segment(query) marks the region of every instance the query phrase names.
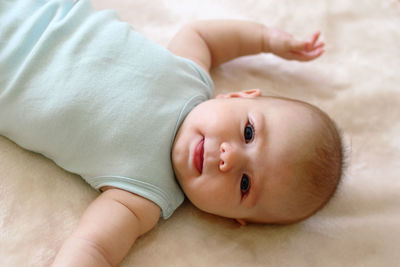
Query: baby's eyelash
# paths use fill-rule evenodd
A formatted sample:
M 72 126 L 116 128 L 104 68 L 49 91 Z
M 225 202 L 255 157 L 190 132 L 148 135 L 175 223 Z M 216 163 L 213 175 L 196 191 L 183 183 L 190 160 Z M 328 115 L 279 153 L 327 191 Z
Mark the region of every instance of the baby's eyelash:
M 249 192 L 251 187 L 251 179 L 248 175 L 244 174 L 243 174 L 241 179 L 240 186 L 240 187 L 242 198 L 246 196 Z
M 248 120 L 245 126 L 243 133 L 244 139 L 246 143 L 247 143 L 251 142 L 254 138 L 255 134 L 255 130 L 253 125 L 251 121 L 249 120 Z

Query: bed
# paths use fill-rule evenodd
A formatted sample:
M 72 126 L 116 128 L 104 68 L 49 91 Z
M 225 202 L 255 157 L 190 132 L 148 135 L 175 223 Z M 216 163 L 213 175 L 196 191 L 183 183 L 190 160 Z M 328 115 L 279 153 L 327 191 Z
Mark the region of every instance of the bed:
M 154 230 L 139 239 L 120 266 L 400 266 L 400 26 L 400 0 L 333 1 L 325 0 L 280 1 L 242 0 L 227 1 L 219 0 L 188 1 L 136 0 L 92 0 L 97 9 L 115 9 L 125 21 L 154 41 L 165 46 L 180 26 L 192 20 L 203 19 L 246 19 L 281 28 L 300 38 L 308 37 L 314 30 L 320 29 L 326 45 L 326 52 L 319 60 L 307 63 L 286 61 L 269 54 L 245 57 L 230 62 L 212 70 L 216 93 L 260 87 L 264 94 L 290 97 L 311 102 L 329 113 L 340 127 L 345 145 L 346 166 L 342 182 L 332 200 L 316 215 L 304 221 L 289 226 L 263 225 L 251 225 L 241 227 L 234 221 L 203 213 L 186 201 L 169 220 L 160 220 Z M 71 234 L 85 208 L 98 194 L 78 176 L 65 171 L 43 156 L 25 150 L 0 135 L 0 266 L 46 266 L 50 264 L 62 242 Z

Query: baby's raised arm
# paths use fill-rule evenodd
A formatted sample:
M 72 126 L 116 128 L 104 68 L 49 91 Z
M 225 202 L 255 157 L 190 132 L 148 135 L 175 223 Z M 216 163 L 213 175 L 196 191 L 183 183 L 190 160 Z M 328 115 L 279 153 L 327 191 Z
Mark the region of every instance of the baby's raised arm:
M 111 188 L 102 193 L 87 209 L 81 219 L 77 228 L 69 239 L 65 241 L 56 258 L 52 266 L 116 266 L 123 258 L 127 253 L 136 239 L 154 227 L 160 216 L 160 209 L 157 205 L 150 201 L 134 194 L 118 189 Z
M 319 32 L 314 33 L 309 41 L 301 41 L 297 40 L 287 33 L 274 28 L 268 28 L 261 24 L 247 21 L 225 20 L 213 20 L 209 21 L 199 21 L 191 23 L 181 29 L 171 41 L 168 46 L 171 51 L 177 55 L 191 59 L 208 71 L 210 68 L 215 67 L 225 62 L 241 56 L 256 54 L 263 52 L 268 53 L 273 53 L 283 58 L 291 60 L 307 61 L 319 57 L 323 52 L 324 43 L 318 42 Z

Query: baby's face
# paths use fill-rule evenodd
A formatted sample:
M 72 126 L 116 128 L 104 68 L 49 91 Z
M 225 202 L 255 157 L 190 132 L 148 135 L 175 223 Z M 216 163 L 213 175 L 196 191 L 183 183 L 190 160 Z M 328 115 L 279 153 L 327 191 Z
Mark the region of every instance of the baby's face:
M 309 111 L 300 105 L 283 99 L 259 97 L 257 92 L 241 95 L 228 95 L 224 98 L 213 99 L 202 103 L 193 109 L 184 120 L 178 132 L 173 146 L 172 155 L 173 166 L 178 180 L 184 192 L 191 202 L 201 210 L 221 216 L 249 221 L 273 223 L 278 222 L 288 222 L 303 218 L 311 213 L 303 208 L 296 208 L 296 200 L 305 190 L 305 183 L 301 177 L 301 172 L 295 163 L 298 159 L 306 155 L 312 143 L 313 122 Z

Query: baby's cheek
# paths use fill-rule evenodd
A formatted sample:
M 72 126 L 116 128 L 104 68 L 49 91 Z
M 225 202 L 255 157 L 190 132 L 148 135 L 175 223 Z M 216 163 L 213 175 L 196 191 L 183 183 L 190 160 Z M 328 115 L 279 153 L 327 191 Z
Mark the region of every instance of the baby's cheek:
M 196 180 L 191 187 L 191 195 L 199 202 L 199 206 L 200 204 L 204 205 L 208 205 L 209 203 L 213 203 L 217 198 L 217 192 L 215 183 L 210 179 L 205 177 L 199 177 L 197 182 Z

